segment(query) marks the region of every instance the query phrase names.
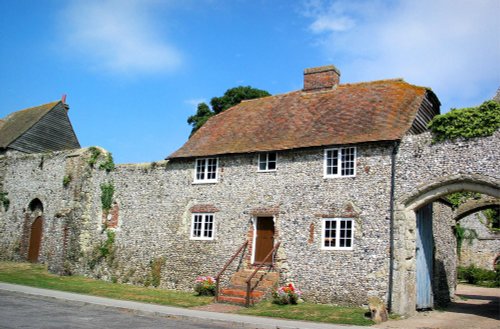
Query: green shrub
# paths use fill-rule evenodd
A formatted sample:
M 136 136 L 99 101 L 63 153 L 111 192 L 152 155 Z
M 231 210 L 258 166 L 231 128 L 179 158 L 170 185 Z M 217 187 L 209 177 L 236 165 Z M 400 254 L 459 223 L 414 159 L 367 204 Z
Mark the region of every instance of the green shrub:
M 101 152 L 98 148 L 94 147 L 90 147 L 89 150 L 91 153 L 90 157 L 87 161 L 88 164 L 93 168 L 97 161 L 101 153 Z
M 159 257 L 154 259 L 150 262 L 151 270 L 151 284 L 155 287 L 159 287 L 161 282 L 161 274 L 162 268 L 164 265 L 166 261 L 164 257 Z
M 63 187 L 67 187 L 72 180 L 72 176 L 70 175 L 65 175 L 63 178 Z
M 458 279 L 462 281 L 465 281 L 470 284 L 485 286 L 490 287 L 500 287 L 500 271 L 497 267 L 496 271 L 475 267 L 474 265 L 470 265 L 467 267 L 463 267 L 459 266 L 457 269 Z
M 437 142 L 447 140 L 452 140 L 458 138 L 470 138 L 487 136 L 491 135 L 500 128 L 500 103 L 493 101 L 487 101 L 477 107 L 459 109 L 453 109 L 449 112 L 444 114 L 435 116 L 431 121 L 428 126 L 434 134 L 434 141 Z
M 102 208 L 104 211 L 108 211 L 112 208 L 112 204 L 114 192 L 114 187 L 112 183 L 103 183 L 105 184 L 101 184 L 100 189 L 101 187 L 101 200 Z
M 104 170 L 108 172 L 114 170 L 115 166 L 113 159 L 112 154 L 108 152 L 104 161 L 99 165 L 99 169 Z
M 9 194 L 6 192 L 0 192 L 0 204 L 3 205 L 5 211 L 8 211 L 10 205 L 10 201 L 7 196 Z

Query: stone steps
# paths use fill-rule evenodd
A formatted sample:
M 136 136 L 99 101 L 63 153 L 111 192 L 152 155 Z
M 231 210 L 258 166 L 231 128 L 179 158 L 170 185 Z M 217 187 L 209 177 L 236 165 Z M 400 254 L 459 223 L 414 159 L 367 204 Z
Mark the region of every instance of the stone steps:
M 222 288 L 218 297 L 218 302 L 225 303 L 229 303 L 239 305 L 246 305 L 246 292 L 247 288 L 246 281 L 253 272 L 253 270 L 243 270 L 235 273 L 231 278 L 229 288 Z M 251 282 L 250 304 L 254 304 L 261 300 L 267 294 L 272 291 L 279 281 L 279 273 L 273 272 L 258 271 Z

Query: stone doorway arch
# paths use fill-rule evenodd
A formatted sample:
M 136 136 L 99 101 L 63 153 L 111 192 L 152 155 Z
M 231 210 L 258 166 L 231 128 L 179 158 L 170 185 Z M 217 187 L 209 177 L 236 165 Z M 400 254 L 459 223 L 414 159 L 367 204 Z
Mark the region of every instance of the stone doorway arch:
M 38 198 L 34 198 L 30 203 L 28 207 L 29 211 L 29 216 L 27 216 L 27 223 L 29 226 L 29 236 L 28 253 L 27 257 L 28 261 L 35 263 L 38 262 L 42 241 L 43 231 L 43 204 Z
M 392 260 L 393 266 L 391 311 L 398 314 L 407 315 L 413 315 L 416 311 L 417 290 L 416 283 L 416 226 L 417 218 L 416 214 L 417 210 L 442 198 L 451 193 L 463 191 L 475 192 L 488 195 L 495 198 L 500 198 L 500 183 L 491 177 L 479 175 L 456 175 L 458 176 L 442 177 L 436 182 L 431 182 L 427 185 L 419 187 L 411 194 L 402 196 L 395 201 L 394 208 L 394 255 Z

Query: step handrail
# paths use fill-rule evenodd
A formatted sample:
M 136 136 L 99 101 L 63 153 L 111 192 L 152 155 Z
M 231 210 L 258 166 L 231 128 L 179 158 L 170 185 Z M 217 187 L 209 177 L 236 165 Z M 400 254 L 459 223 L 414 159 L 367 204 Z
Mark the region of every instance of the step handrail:
M 216 283 L 215 294 L 215 299 L 216 303 L 218 301 L 219 293 L 219 288 L 220 278 L 225 271 L 238 255 L 248 244 L 248 240 L 246 240 L 231 258 L 230 260 L 226 262 L 226 263 L 222 269 L 217 275 L 215 278 Z
M 245 307 L 249 307 L 250 305 L 251 284 L 251 281 L 255 275 L 271 256 L 273 256 L 275 252 L 279 247 L 281 242 L 278 242 L 268 254 L 259 264 L 258 266 L 247 279 L 246 282 L 247 287 L 246 292 Z M 272 259 L 270 268 L 274 267 L 274 259 Z

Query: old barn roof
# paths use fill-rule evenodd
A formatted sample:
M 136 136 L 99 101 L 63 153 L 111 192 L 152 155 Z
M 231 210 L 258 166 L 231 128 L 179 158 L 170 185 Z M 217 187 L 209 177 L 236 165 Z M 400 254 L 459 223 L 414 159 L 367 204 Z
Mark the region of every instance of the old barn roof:
M 0 121 L 0 151 L 10 149 L 26 153 L 35 153 L 58 150 L 79 148 L 80 145 L 72 126 L 67 113 L 69 108 L 63 101 L 57 101 L 46 104 L 22 110 L 12 113 Z
M 336 85 L 332 88 L 293 92 L 243 102 L 211 118 L 178 150 L 169 156 L 171 159 L 254 152 L 271 151 L 332 145 L 350 144 L 363 142 L 399 140 L 410 130 L 419 110 L 425 101 L 427 93 L 431 93 L 439 107 L 439 101 L 427 88 L 411 85 L 402 80 L 384 80 L 372 82 Z
M 2 120 L 4 122 L 0 124 L 0 147 L 5 148 L 30 128 L 59 103 L 58 101 L 18 111 L 10 114 Z

